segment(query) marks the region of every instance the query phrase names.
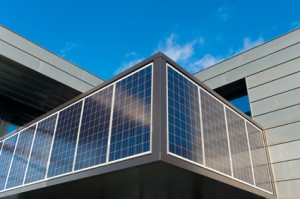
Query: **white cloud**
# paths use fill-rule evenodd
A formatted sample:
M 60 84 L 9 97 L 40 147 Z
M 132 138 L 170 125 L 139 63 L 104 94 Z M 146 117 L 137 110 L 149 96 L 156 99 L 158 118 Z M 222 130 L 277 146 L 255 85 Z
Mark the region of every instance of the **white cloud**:
M 66 42 L 65 47 L 60 50 L 60 55 L 63 57 L 65 57 L 69 51 L 70 51 L 76 47 L 77 47 L 77 44 L 70 42 Z
M 116 75 L 122 72 L 138 63 L 144 60 L 144 58 L 136 58 L 136 59 L 129 61 L 123 63 L 121 67 L 120 67 L 116 70 L 114 71 L 114 75 Z
M 173 34 L 166 38 L 164 43 L 160 42 L 157 49 L 156 48 L 155 52 L 161 51 L 164 53 L 176 62 L 185 61 L 186 61 L 191 58 L 194 53 L 194 47 L 197 43 L 202 44 L 204 41 L 204 39 L 202 38 L 181 44 L 178 43 L 178 39 L 177 35 L 173 33 Z
M 221 57 L 217 57 L 210 54 L 207 54 L 202 57 L 202 58 L 195 61 L 189 64 L 188 68 L 187 69 L 190 73 L 194 73 L 209 67 L 218 63 L 225 59 Z
M 252 40 L 248 37 L 247 37 L 243 39 L 243 47 L 236 52 L 236 54 L 238 54 L 248 50 L 257 46 L 263 43 L 264 43 L 264 41 L 262 37 L 258 37 L 256 40 Z
M 232 8 L 227 6 L 222 6 L 218 8 L 217 12 L 217 16 L 221 21 L 225 21 L 229 20 L 232 10 Z

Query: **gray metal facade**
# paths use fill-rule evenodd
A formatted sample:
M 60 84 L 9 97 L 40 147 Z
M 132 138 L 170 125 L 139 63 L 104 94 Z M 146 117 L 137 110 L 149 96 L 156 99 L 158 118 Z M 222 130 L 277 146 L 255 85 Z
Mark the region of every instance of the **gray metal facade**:
M 81 93 L 86 91 L 103 82 L 101 79 L 39 46 L 17 34 L 0 25 L 0 135 L 6 133 L 8 125 L 12 124 L 16 126 L 21 126 L 73 98 Z
M 261 45 L 247 51 L 197 73 L 193 75 L 211 88 L 215 89 L 245 77 L 251 110 L 253 119 L 266 129 L 269 150 L 279 199 L 293 199 L 300 198 L 300 101 L 300 28 Z
M 0 142 L 2 146 L 0 160 L 2 157 L 0 173 L 2 177 L 0 181 L 1 197 L 16 195 L 27 197 L 35 197 L 29 192 L 43 187 L 48 188 L 54 185 L 62 186 L 68 182 L 136 166 L 143 167 L 147 163 L 154 163 L 171 165 L 191 172 L 200 176 L 204 176 L 233 187 L 237 187 L 237 192 L 223 197 L 230 198 L 241 190 L 246 191 L 239 197 L 256 198 L 276 198 L 265 145 L 264 132 L 261 127 L 227 102 L 221 97 L 185 71 L 163 54 L 158 53 L 114 78 L 79 96 L 26 125 L 23 130 L 4 137 Z M 139 194 L 152 188 L 147 186 L 139 190 Z M 188 198 L 195 197 L 192 190 Z M 191 185 L 196 186 L 193 181 L 189 181 Z M 175 192 L 173 188 L 167 191 Z M 233 188 L 224 188 L 228 190 Z M 220 198 L 215 196 L 211 198 Z

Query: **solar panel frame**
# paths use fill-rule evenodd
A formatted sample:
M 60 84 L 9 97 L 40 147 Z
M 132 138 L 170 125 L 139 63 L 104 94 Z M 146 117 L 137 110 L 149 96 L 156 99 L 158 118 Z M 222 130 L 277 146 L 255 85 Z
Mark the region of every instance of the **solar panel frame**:
M 108 164 L 112 163 L 144 155 L 149 154 L 152 152 L 152 114 L 153 106 L 152 108 L 153 100 L 153 63 L 150 63 L 116 81 L 115 84 L 116 84 L 114 101 L 113 110 L 113 116 L 115 116 L 116 108 L 115 110 L 116 104 L 116 100 L 118 97 L 123 100 L 126 96 L 124 92 L 121 97 L 117 96 L 122 94 L 117 93 L 117 85 L 126 86 L 124 82 L 124 81 L 128 81 L 130 86 L 132 80 L 132 84 L 138 84 L 138 80 L 134 79 L 134 78 L 139 72 L 143 74 L 142 70 L 147 70 L 147 68 L 150 68 L 150 72 L 151 74 L 148 78 L 150 77 L 150 82 L 146 83 L 145 87 L 150 88 L 149 105 L 149 125 L 150 123 L 149 130 L 149 135 L 148 137 L 144 133 L 145 137 L 141 138 L 147 140 L 149 136 L 149 145 L 148 147 L 147 145 L 145 149 L 140 149 L 139 144 L 137 150 L 143 150 L 135 154 L 131 154 L 130 153 L 136 149 L 133 147 L 131 147 L 128 152 L 128 146 L 126 149 L 126 153 L 127 151 L 129 155 L 126 154 L 120 155 L 120 158 L 116 158 L 112 156 L 113 153 L 111 152 L 115 150 L 115 148 L 121 147 L 121 143 L 123 142 L 121 139 L 122 136 L 119 132 L 116 138 L 116 134 L 115 136 L 116 128 L 113 123 L 117 121 L 115 117 L 113 118 L 112 122 L 113 122 L 111 130 L 111 133 L 109 147 L 109 157 Z M 117 150 L 117 151 L 118 152 L 113 155 L 117 155 L 121 154 L 121 150 Z M 128 129 L 128 123 L 123 123 L 125 124 L 124 129 Z M 126 111 L 131 109 L 127 107 L 124 107 Z M 139 89 L 137 88 L 132 88 L 134 92 L 134 89 Z M 116 142 L 116 140 L 118 140 L 121 142 Z M 121 85 L 121 83 L 124 83 L 124 85 Z M 134 115 L 137 112 L 133 112 Z M 142 129 L 138 130 L 142 132 Z M 130 147 L 130 143 L 126 143 L 129 145 Z M 132 105 L 135 106 L 134 102 Z M 133 141 L 131 138 L 129 140 Z
M 99 90 L 96 92 L 84 98 L 83 110 L 81 120 L 80 127 L 78 136 L 77 140 L 76 155 L 74 159 L 74 165 L 73 171 L 79 171 L 95 167 L 100 166 L 107 163 L 108 137 L 109 135 L 110 121 L 112 109 L 113 100 L 114 84 L 113 84 Z M 85 158 L 88 153 L 91 153 L 92 148 L 94 152 L 99 153 L 99 147 L 95 148 L 90 146 L 91 142 L 92 142 L 98 146 L 102 146 L 100 152 L 101 153 L 103 147 L 105 151 L 105 161 L 98 158 L 98 156 L 87 159 L 90 161 L 87 166 L 78 166 L 78 157 L 83 165 L 87 163 Z M 99 117 L 94 117 L 93 121 L 84 121 L 88 118 L 97 113 L 103 113 L 105 110 L 105 115 L 109 114 L 109 119 L 105 122 L 108 123 L 108 128 L 102 129 L 103 123 L 100 121 L 103 121 L 103 115 L 97 116 Z M 91 148 L 85 153 L 77 152 L 81 146 L 81 140 L 84 135 L 84 138 L 91 137 L 89 143 L 84 142 L 85 148 Z M 108 111 L 103 108 L 101 108 L 99 104 L 91 104 L 94 102 L 89 102 L 88 103 L 89 99 L 98 101 L 100 103 L 109 103 Z M 95 138 L 100 138 L 102 134 L 105 134 L 104 130 L 107 130 L 107 141 L 103 140 L 99 140 Z M 93 133 L 87 132 L 87 129 L 93 129 Z M 92 112 L 85 116 L 85 113 L 89 110 Z M 111 96 L 109 97 L 106 95 L 110 95 L 106 92 L 111 92 Z M 88 128 L 83 130 L 83 127 L 88 125 Z M 86 105 L 89 104 L 89 106 Z M 90 162 L 93 161 L 93 163 Z
M 46 179 L 47 170 L 49 161 L 52 144 L 55 132 L 58 117 L 58 113 L 55 113 L 37 122 L 37 126 L 35 134 L 34 141 L 32 145 L 28 163 L 23 183 L 23 185 L 27 185 L 35 183 L 42 181 Z
M 5 189 L 8 176 L 8 174 L 10 171 L 11 165 L 15 151 L 19 136 L 19 133 L 16 133 L 5 139 L 3 145 L 1 154 L 0 158 L 0 176 L 5 176 L 4 178 L 0 178 L 0 191 L 4 190 Z M 4 152 L 7 143 L 12 146 L 8 146 L 8 152 L 10 149 L 10 153 L 5 157 L 3 156 L 5 155 Z M 2 170 L 4 173 L 5 174 L 1 174 Z M 2 159 L 5 158 L 4 160 Z
M 33 141 L 36 129 L 36 124 L 33 125 L 19 132 L 18 142 L 15 148 L 15 151 L 13 159 L 11 165 L 10 172 L 8 173 L 6 185 L 5 189 L 8 189 L 22 185 L 23 185 L 23 182 L 25 175 L 28 162 L 31 148 Z M 19 160 L 20 158 L 24 160 L 24 161 Z
M 83 100 L 80 100 L 59 111 L 59 114 L 56 126 L 55 133 L 52 145 L 50 159 L 47 170 L 47 179 L 60 176 L 65 175 L 72 172 L 75 152 L 76 143 L 77 139 L 80 120 L 80 116 L 82 111 Z M 67 145 L 64 145 L 64 141 L 67 141 Z M 74 108 L 74 110 L 71 109 Z

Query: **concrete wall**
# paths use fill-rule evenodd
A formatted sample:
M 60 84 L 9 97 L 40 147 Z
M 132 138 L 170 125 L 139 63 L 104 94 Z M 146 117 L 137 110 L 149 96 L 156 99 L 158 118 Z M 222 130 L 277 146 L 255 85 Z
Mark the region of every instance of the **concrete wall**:
M 242 78 L 246 79 L 248 92 L 253 119 L 266 128 L 270 154 L 279 199 L 292 199 L 300 198 L 300 101 L 300 29 L 296 30 L 257 47 L 246 52 L 231 58 L 200 72 L 194 75 L 209 86 L 214 89 Z

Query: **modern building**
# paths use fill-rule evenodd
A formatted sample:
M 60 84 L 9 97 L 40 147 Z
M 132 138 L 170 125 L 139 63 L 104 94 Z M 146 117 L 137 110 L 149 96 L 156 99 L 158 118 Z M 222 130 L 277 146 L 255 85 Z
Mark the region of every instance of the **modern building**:
M 105 82 L 1 26 L 0 31 L 1 82 L 0 89 L 2 108 L 1 114 L 2 132 L 6 131 L 9 124 L 20 126 L 16 131 L 4 135 L 0 140 L 0 198 L 7 198 L 192 198 L 278 198 L 298 198 L 299 192 L 287 189 L 297 185 L 297 140 L 297 101 L 297 74 L 300 70 L 297 66 L 297 45 L 300 40 L 300 29 L 236 56 L 192 76 L 162 53 L 158 53 L 111 79 Z M 244 103 L 242 112 L 227 101 L 239 106 L 238 102 Z M 25 108 L 17 113 L 15 104 Z M 14 118 L 23 114 L 18 124 Z
M 251 113 L 253 120 L 259 123 L 266 131 L 267 140 L 274 174 L 278 197 L 283 199 L 295 199 L 300 198 L 300 98 L 300 29 L 295 30 L 263 44 L 231 58 L 204 70 L 194 74 L 195 77 L 216 91 L 229 101 L 244 101 L 243 107 L 248 107 L 243 111 Z

